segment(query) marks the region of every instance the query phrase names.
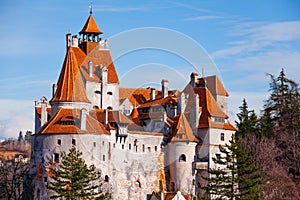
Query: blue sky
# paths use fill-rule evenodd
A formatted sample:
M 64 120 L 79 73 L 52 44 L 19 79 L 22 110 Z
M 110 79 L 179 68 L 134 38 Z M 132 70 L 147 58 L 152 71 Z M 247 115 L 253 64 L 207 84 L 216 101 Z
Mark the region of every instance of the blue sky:
M 264 73 L 278 74 L 281 68 L 285 68 L 287 76 L 299 82 L 300 44 L 300 1 L 294 0 L 262 1 L 254 0 L 250 1 L 216 0 L 182 1 L 105 1 L 97 1 L 93 0 L 93 15 L 99 27 L 104 33 L 103 38 L 114 38 L 125 31 L 147 27 L 158 27 L 181 34 L 194 41 L 207 52 L 217 67 L 225 86 L 230 93 L 229 110 L 232 120 L 243 98 L 247 99 L 250 107 L 255 109 L 258 114 L 264 100 L 268 95 L 268 78 Z M 65 53 L 65 33 L 77 34 L 83 26 L 89 14 L 89 1 L 77 0 L 60 1 L 56 0 L 46 1 L 5 0 L 0 2 L 0 70 L 0 138 L 7 137 L 17 137 L 19 131 L 33 130 L 33 111 L 34 101 L 44 96 L 51 100 L 51 85 L 57 81 Z M 180 56 L 158 49 L 145 49 L 141 51 L 133 51 L 115 60 L 117 70 L 123 86 L 142 86 L 130 78 L 137 75 L 157 78 L 146 81 L 159 85 L 159 78 L 169 78 L 171 87 L 175 88 L 185 85 L 188 80 L 188 76 L 192 69 L 190 64 Z M 184 45 L 188 44 L 181 39 L 175 39 L 174 44 Z M 147 71 L 151 66 L 153 70 Z

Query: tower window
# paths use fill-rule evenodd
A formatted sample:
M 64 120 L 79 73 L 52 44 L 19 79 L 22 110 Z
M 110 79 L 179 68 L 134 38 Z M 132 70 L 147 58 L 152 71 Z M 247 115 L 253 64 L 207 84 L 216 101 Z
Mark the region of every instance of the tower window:
M 131 150 L 131 144 L 129 144 L 129 150 Z
M 105 155 L 103 155 L 103 161 L 105 161 Z
M 106 108 L 109 110 L 113 110 L 114 109 L 110 106 Z
M 224 141 L 225 139 L 225 134 L 223 133 L 221 133 L 220 138 L 221 141 Z
M 142 147 L 142 151 L 145 152 L 145 145 L 143 143 Z
M 181 154 L 183 155 L 180 155 L 179 160 L 179 162 L 186 162 L 186 158 L 185 154 Z
M 76 140 L 74 139 L 72 139 L 72 145 L 76 146 L 74 145 L 76 145 Z
M 155 151 L 157 151 L 157 146 L 155 146 Z
M 61 139 L 58 139 L 57 142 L 58 145 L 61 145 Z
M 109 178 L 108 175 L 105 175 L 105 180 L 103 181 L 108 182 L 109 182 Z
M 107 91 L 107 95 L 112 95 L 113 93 L 109 91 L 108 93 Z
M 54 156 L 53 161 L 57 163 L 59 162 L 59 154 L 58 153 L 54 153 Z
M 93 146 L 96 147 L 96 142 L 93 142 Z

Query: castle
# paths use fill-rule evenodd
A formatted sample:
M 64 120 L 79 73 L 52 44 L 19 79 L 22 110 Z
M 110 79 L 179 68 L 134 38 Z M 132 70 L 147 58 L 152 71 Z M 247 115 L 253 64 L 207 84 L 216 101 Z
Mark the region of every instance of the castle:
M 73 145 L 83 153 L 83 157 L 88 165 L 94 164 L 102 173 L 104 184 L 112 193 L 114 199 L 146 199 L 147 195 L 154 200 L 157 194 L 166 195 L 172 193 L 200 197 L 204 193 L 199 189 L 198 184 L 206 184 L 201 177 L 207 174 L 208 167 L 215 167 L 212 159 L 218 152 L 218 145 L 227 143 L 236 129 L 229 123 L 227 112 L 227 104 L 228 94 L 217 76 L 199 77 L 194 71 L 190 76 L 190 81 L 182 91 L 168 89 L 168 80 L 161 80 L 161 88 L 122 88 L 109 50 L 108 41 L 99 37 L 103 33 L 98 27 L 91 12 L 80 33 L 80 38 L 67 33 L 66 38 L 67 51 L 57 84 L 53 84 L 53 94 L 49 103 L 45 97 L 35 103 L 35 133 L 32 138 L 31 173 L 34 178 L 34 199 L 48 199 L 52 193 L 46 189 L 47 182 L 51 181 L 51 170 L 57 166 L 61 160 L 61 152 L 67 152 Z

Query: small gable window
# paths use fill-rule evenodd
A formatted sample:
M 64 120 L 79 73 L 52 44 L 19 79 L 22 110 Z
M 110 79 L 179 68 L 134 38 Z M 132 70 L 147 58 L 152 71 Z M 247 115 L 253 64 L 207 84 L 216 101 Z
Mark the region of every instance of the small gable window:
M 179 158 L 179 162 L 186 162 L 186 158 L 185 154 L 181 154 Z

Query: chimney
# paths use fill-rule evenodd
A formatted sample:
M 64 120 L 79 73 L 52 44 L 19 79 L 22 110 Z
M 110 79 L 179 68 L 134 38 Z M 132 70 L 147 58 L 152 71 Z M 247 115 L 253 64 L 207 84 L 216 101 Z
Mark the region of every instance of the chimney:
M 161 83 L 162 87 L 162 97 L 164 98 L 168 96 L 168 80 L 163 79 Z
M 186 104 L 185 100 L 185 96 L 184 92 L 182 92 L 178 100 L 178 105 L 179 103 L 178 108 L 179 106 L 178 110 L 178 114 L 184 113 L 185 112 Z
M 156 89 L 154 88 L 149 89 L 151 90 L 150 95 L 150 100 L 154 100 L 155 99 L 155 95 Z
M 84 108 L 83 107 L 80 111 L 80 129 L 82 130 L 86 130 L 86 120 L 87 110 Z
M 108 70 L 106 66 L 102 66 L 101 64 L 101 71 L 102 83 L 107 83 L 108 77 Z
M 52 97 L 54 97 L 57 89 L 57 84 L 53 84 L 52 89 Z
M 104 109 L 104 125 L 107 125 L 108 123 L 108 109 Z
M 196 82 L 198 78 L 198 74 L 196 72 L 192 72 L 190 76 L 191 80 L 191 84 L 193 88 L 194 87 L 196 86 Z
M 70 45 L 71 47 L 72 41 L 71 33 L 67 33 L 66 36 L 66 48 L 67 50 Z
M 90 60 L 88 63 L 88 69 L 89 77 L 93 77 L 93 64 Z
M 194 97 L 194 99 L 195 105 L 194 103 L 195 109 L 195 114 L 194 112 L 195 116 L 195 124 L 197 128 L 199 121 L 199 96 L 197 93 Z
M 41 128 L 47 121 L 47 115 L 48 117 L 47 110 L 47 100 L 44 96 L 40 99 L 41 101 Z

